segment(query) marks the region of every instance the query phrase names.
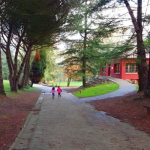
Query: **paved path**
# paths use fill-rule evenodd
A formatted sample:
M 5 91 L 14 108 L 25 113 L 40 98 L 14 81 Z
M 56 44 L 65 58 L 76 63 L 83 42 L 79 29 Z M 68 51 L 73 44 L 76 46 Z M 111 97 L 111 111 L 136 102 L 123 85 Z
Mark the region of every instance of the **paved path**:
M 103 95 L 92 97 L 85 98 L 81 98 L 82 101 L 86 101 L 97 100 L 109 98 L 115 97 L 122 96 L 131 92 L 137 91 L 136 90 L 136 86 L 124 80 L 116 78 L 108 77 L 109 79 L 119 84 L 120 88 L 117 90 L 113 92 Z
M 133 127 L 128 124 L 120 122 L 120 121 L 95 110 L 92 106 L 85 103 L 80 99 L 75 98 L 72 94 L 69 94 L 64 91 L 62 92 L 62 96 L 59 100 L 56 95 L 54 101 L 49 93 L 50 88 L 46 87 L 40 87 L 38 84 L 37 87 L 44 89 L 46 93 L 42 93 L 35 107 L 36 111 L 32 111 L 27 121 L 23 130 L 19 135 L 15 142 L 9 150 L 150 150 L 150 137 L 146 133 L 137 130 Z M 38 111 L 39 108 L 42 111 Z M 130 87 L 129 85 L 127 89 Z

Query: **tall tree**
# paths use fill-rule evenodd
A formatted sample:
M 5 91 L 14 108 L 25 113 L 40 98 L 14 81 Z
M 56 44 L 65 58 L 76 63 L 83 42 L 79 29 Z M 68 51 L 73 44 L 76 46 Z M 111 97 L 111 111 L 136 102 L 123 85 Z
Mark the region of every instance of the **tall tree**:
M 9 70 L 8 69 L 6 57 L 4 53 L 2 52 L 4 51 L 1 51 L 2 63 L 2 72 L 3 78 L 4 80 L 8 80 L 9 78 L 8 79 L 9 75 Z
M 145 90 L 143 91 L 145 91 L 145 95 L 147 95 L 148 94 L 146 89 L 147 81 L 147 69 L 146 58 L 144 46 L 143 39 L 143 34 L 142 17 L 142 0 L 138 0 L 137 15 L 137 20 L 135 17 L 133 13 L 133 11 L 130 6 L 130 5 L 127 0 L 124 0 L 124 2 L 127 8 L 132 20 L 133 26 L 134 24 L 135 31 L 137 35 L 137 50 L 138 58 L 140 61 L 140 63 L 138 63 L 138 67 L 139 83 L 139 91 Z
M 145 97 L 148 94 L 146 88 L 148 88 L 147 83 L 147 68 L 145 52 L 143 41 L 143 28 L 142 21 L 143 23 L 142 14 L 142 0 L 137 0 L 137 15 L 134 14 L 134 10 L 132 8 L 130 4 L 130 2 L 134 2 L 133 1 L 125 0 L 119 0 L 116 2 L 122 3 L 124 4 L 128 11 L 129 17 L 130 15 L 131 20 L 135 33 L 136 33 L 137 51 L 138 63 L 137 61 L 138 67 L 139 83 L 139 91 L 145 91 Z M 99 3 L 95 8 L 101 7 L 102 4 L 105 3 L 113 2 L 115 0 L 102 0 L 104 1 L 99 1 Z M 135 2 L 134 5 L 135 7 Z M 121 17 L 120 18 L 121 20 Z
M 145 94 L 146 97 L 150 97 L 150 40 L 148 37 L 148 39 L 144 41 L 144 46 L 147 53 L 149 53 L 149 59 L 148 72 L 147 86 L 147 87 L 145 91 L 146 91 Z
M 3 81 L 2 74 L 2 65 L 1 52 L 1 29 L 0 32 L 0 95 L 6 95 L 4 89 Z
M 79 74 L 78 74 L 81 70 L 81 63 L 80 66 L 78 62 L 78 64 L 74 62 L 73 64 L 72 60 L 73 62 L 72 56 L 70 53 L 69 56 L 66 56 L 70 59 L 65 60 L 65 62 L 63 64 L 63 68 L 64 76 L 68 77 L 67 78 L 67 86 L 70 86 L 70 83 L 72 79 L 77 79 L 81 78 Z
M 2 51 L 1 48 L 1 34 L 2 36 L 1 29 L 1 22 L 2 24 L 1 20 L 1 16 L 0 19 L 0 95 L 6 95 L 4 89 L 3 83 L 2 72 L 2 65 L 1 52 Z M 0 12 L 2 12 L 2 8 L 0 8 Z M 0 4 L 2 4 L 1 0 L 0 0 Z
M 44 72 L 46 68 L 46 54 L 45 50 L 39 50 L 41 51 L 36 51 L 36 52 L 33 63 L 32 62 L 32 67 L 30 73 L 30 78 L 33 86 L 33 83 L 39 83 L 43 77 L 44 76 Z
M 29 61 L 27 61 L 30 56 L 34 46 L 37 45 L 49 44 L 50 45 L 54 44 L 56 42 L 56 38 L 63 29 L 65 25 L 64 25 L 66 21 L 66 17 L 69 12 L 72 8 L 76 2 L 73 2 L 73 0 L 62 1 L 60 0 L 53 0 L 45 1 L 43 0 L 38 2 L 35 0 L 25 0 L 21 1 L 17 0 L 15 1 L 11 0 L 9 1 L 5 1 L 4 5 L 2 6 L 5 8 L 3 12 L 2 23 L 3 44 L 2 47 L 6 55 L 9 71 L 9 77 L 11 89 L 11 91 L 17 91 L 17 86 L 22 72 L 25 67 L 26 69 L 25 64 Z M 18 59 L 19 52 L 23 50 L 23 45 L 25 45 L 25 55 L 23 56 L 23 60 L 21 64 L 20 65 L 19 69 L 17 69 L 18 63 L 17 59 Z M 14 59 L 13 61 L 12 56 L 11 49 L 15 50 L 14 51 L 13 54 L 15 54 Z
M 101 52 L 105 50 L 108 48 L 108 44 L 107 46 L 102 42 L 104 37 L 106 37 L 111 34 L 114 30 L 114 25 L 109 22 L 104 22 L 104 18 L 96 12 L 93 13 L 91 10 L 92 7 L 97 4 L 98 0 L 93 0 L 91 1 L 85 0 L 80 5 L 78 9 L 69 16 L 75 20 L 69 30 L 74 32 L 73 33 L 80 35 L 80 36 L 79 40 L 68 40 L 67 43 L 68 47 L 71 45 L 63 55 L 68 55 L 72 54 L 72 58 L 67 58 L 63 63 L 67 63 L 71 59 L 72 61 L 72 66 L 77 65 L 81 66 L 80 67 L 80 71 L 78 71 L 78 74 L 82 77 L 82 81 L 84 88 L 86 85 L 86 76 L 87 76 L 89 72 L 95 73 L 95 71 L 94 64 L 99 63 L 100 59 Z

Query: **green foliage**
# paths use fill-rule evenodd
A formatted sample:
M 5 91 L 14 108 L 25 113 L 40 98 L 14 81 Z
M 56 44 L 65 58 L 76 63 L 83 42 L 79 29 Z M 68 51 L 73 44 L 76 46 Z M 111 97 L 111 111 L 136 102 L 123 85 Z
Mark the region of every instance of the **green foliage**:
M 76 44 L 75 43 L 74 48 L 67 49 L 62 55 L 70 56 L 71 57 L 66 57 L 66 59 L 61 63 L 67 66 L 69 62 L 69 66 L 77 65 L 81 66 L 81 70 L 77 70 L 79 71 L 74 74 L 78 74 L 79 76 L 83 76 L 82 71 L 83 68 L 82 63 L 84 58 L 86 61 L 86 65 L 84 69 L 89 73 L 93 74 L 94 75 L 98 74 L 100 66 L 102 66 L 104 62 L 105 59 L 106 61 L 106 54 L 110 48 L 111 45 L 102 43 L 101 40 L 96 39 L 92 39 L 87 41 L 87 45 L 86 49 L 84 49 L 82 44 Z M 73 46 L 73 40 L 72 42 L 72 48 Z M 84 57 L 85 55 L 85 59 Z
M 134 46 L 130 43 L 125 43 L 121 45 L 117 45 L 113 47 L 109 50 L 104 52 L 103 54 L 105 58 L 105 60 L 104 58 L 105 62 L 112 62 L 114 60 L 123 58 L 127 58 L 129 54 L 128 52 L 134 49 Z
M 42 78 L 43 78 L 46 67 L 46 54 L 45 50 L 41 49 L 39 52 L 40 56 L 40 61 L 33 60 L 32 67 L 30 73 L 30 78 L 33 83 L 39 83 Z
M 112 92 L 119 89 L 119 85 L 115 83 L 105 83 L 107 84 L 103 84 L 93 87 L 86 88 L 81 90 L 74 93 L 74 95 L 80 98 L 85 97 L 89 97 L 94 96 L 101 95 Z
M 135 85 L 136 87 L 137 92 L 139 88 L 139 85 Z
M 3 80 L 3 83 L 5 92 L 6 92 L 10 91 L 10 87 L 9 80 Z
M 144 42 L 145 51 L 146 49 L 147 53 L 149 50 L 150 52 L 150 38 L 148 39 L 142 42 Z
M 58 66 L 55 62 L 55 58 L 56 60 L 55 55 L 53 51 L 53 49 L 54 48 L 50 47 L 46 49 L 46 68 L 44 73 L 44 77 L 43 77 L 42 81 L 47 81 L 54 80 L 55 79 L 57 75 L 56 74 L 57 68 L 58 70 Z
M 52 82 L 48 84 L 54 86 L 59 86 L 66 87 L 67 86 L 67 82 Z M 70 84 L 71 87 L 78 87 L 82 86 L 82 82 L 76 82 L 78 81 L 75 82 L 71 81 Z
M 60 34 L 60 32 L 63 32 L 65 27 L 66 19 L 70 9 L 74 8 L 74 4 L 73 0 L 62 1 L 60 0 L 49 0 L 45 1 L 45 0 L 40 1 L 34 0 L 21 0 L 23 1 L 17 0 L 2 1 L 1 10 L 1 34 L 3 34 L 1 37 L 3 42 L 1 47 L 5 52 L 7 56 L 7 61 L 9 68 L 10 73 L 9 78 L 11 85 L 11 91 L 17 91 L 17 84 L 19 81 L 21 76 L 21 72 L 24 72 L 23 68 L 28 70 L 27 67 L 28 63 L 26 58 L 30 57 L 30 53 L 35 47 L 39 46 L 48 45 L 52 45 L 56 42 L 57 38 Z M 22 62 L 18 68 L 18 57 L 23 50 L 25 53 L 25 55 L 22 55 Z M 13 49 L 14 60 L 11 54 L 10 49 Z M 39 74 L 38 82 L 43 75 L 41 73 L 41 77 Z M 40 73 L 44 67 L 40 67 Z M 33 63 L 36 69 L 37 66 Z M 23 74 L 27 77 L 26 73 Z
M 25 29 L 26 31 L 26 39 L 28 39 L 28 41 L 32 40 L 36 40 L 40 38 L 45 36 L 45 39 L 39 42 L 44 42 L 44 40 L 48 42 L 53 40 L 54 36 L 53 34 L 58 34 L 63 28 L 62 24 L 63 25 L 66 21 L 66 17 L 69 12 L 71 8 L 75 6 L 72 0 L 68 1 L 54 0 L 43 1 L 31 0 L 21 0 L 23 1 L 17 0 L 10 0 L 5 3 L 4 15 L 6 14 L 5 18 L 12 24 L 14 28 L 13 29 L 14 33 L 18 33 L 16 29 Z M 70 2 L 73 4 L 69 7 Z
M 80 69 L 74 71 L 74 75 L 79 76 L 83 78 L 83 86 L 85 83 L 85 77 L 87 77 L 93 75 L 99 74 L 99 71 L 100 65 L 104 64 L 104 52 L 109 50 L 110 48 L 110 44 L 104 44 L 103 39 L 104 38 L 109 36 L 113 31 L 114 33 L 114 24 L 109 23 L 104 21 L 105 18 L 94 11 L 91 11 L 91 7 L 92 8 L 97 5 L 97 3 L 100 1 L 96 0 L 91 0 L 93 1 L 85 1 L 81 4 L 80 5 L 76 12 L 73 12 L 70 16 L 74 22 L 73 21 L 70 27 L 70 31 L 73 35 L 74 34 L 78 33 L 80 35 L 80 39 L 78 40 L 66 40 L 66 42 L 69 48 L 63 53 L 61 54 L 66 57 L 64 61 L 60 64 L 62 64 L 67 68 L 71 68 L 71 66 L 78 65 Z

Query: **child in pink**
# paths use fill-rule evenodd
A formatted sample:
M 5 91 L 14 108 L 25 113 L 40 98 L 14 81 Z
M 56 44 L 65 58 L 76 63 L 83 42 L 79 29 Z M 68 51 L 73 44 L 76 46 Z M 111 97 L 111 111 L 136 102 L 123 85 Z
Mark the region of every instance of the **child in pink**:
M 58 95 L 58 97 L 62 97 L 61 96 L 62 89 L 61 89 L 59 85 L 57 89 Z
M 54 100 L 55 92 L 55 88 L 54 86 L 50 92 L 51 94 L 52 92 L 52 97 Z

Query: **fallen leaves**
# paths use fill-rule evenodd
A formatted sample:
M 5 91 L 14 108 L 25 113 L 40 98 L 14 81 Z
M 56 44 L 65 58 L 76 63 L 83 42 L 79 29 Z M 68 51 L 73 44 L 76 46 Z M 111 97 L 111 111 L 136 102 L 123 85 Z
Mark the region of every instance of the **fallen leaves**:
M 90 104 L 94 106 L 96 110 L 106 112 L 106 114 L 116 118 L 119 119 L 120 119 L 121 122 L 125 122 L 129 123 L 134 126 L 139 130 L 145 131 L 146 133 L 150 134 L 150 116 L 147 116 L 147 109 L 142 106 L 150 106 L 150 98 L 143 98 L 143 93 L 141 92 L 142 93 L 138 93 L 131 95 L 120 97 L 107 99 L 95 101 L 90 102 Z
M 0 97 L 0 136 L 0 150 L 8 150 L 15 140 L 15 139 L 21 130 L 26 120 L 28 115 L 32 109 L 38 99 L 40 95 L 40 91 L 27 91 L 24 93 L 18 93 L 18 96 L 16 97 L 11 98 L 7 97 Z

